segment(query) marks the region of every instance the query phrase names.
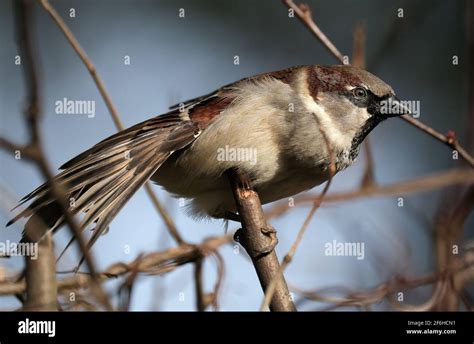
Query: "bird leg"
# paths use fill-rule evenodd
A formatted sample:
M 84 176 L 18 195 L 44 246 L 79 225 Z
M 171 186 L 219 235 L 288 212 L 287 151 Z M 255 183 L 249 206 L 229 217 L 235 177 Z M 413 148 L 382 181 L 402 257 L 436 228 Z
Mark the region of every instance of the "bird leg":
M 261 249 L 257 250 L 253 250 L 249 253 L 249 245 L 247 245 L 245 241 L 242 228 L 240 228 L 235 232 L 234 237 L 234 241 L 238 242 L 244 246 L 252 259 L 257 259 L 267 255 L 273 251 L 278 243 L 278 239 L 276 233 L 278 232 L 270 225 L 268 224 L 264 227 L 260 228 L 261 233 L 267 238 L 269 239 L 269 243 Z

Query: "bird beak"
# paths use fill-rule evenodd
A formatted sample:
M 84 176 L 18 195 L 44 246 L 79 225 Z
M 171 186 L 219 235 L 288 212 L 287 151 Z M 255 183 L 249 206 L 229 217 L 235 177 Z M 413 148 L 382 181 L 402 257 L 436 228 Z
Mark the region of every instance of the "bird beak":
M 394 117 L 404 115 L 406 114 L 410 116 L 411 112 L 407 106 L 395 96 L 391 96 L 391 97 L 385 99 L 380 102 L 380 105 L 379 112 L 382 116 L 389 117 Z

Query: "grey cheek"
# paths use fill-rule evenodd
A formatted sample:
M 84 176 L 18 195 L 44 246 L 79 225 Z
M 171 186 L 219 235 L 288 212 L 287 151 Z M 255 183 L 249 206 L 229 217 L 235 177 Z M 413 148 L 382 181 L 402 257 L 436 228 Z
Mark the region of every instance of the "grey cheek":
M 340 115 L 339 119 L 341 128 L 343 131 L 347 132 L 357 127 L 362 123 L 368 118 L 367 113 L 364 109 L 351 107 L 353 108 L 346 109 L 344 113 Z

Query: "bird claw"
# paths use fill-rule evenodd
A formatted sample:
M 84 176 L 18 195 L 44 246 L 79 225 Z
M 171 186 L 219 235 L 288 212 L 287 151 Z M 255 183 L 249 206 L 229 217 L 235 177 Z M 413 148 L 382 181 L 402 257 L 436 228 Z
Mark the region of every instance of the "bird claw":
M 262 248 L 257 250 L 251 250 L 245 242 L 242 233 L 242 228 L 237 230 L 234 235 L 234 241 L 241 243 L 254 260 L 267 255 L 273 251 L 278 243 L 278 239 L 276 235 L 276 231 L 271 225 L 267 225 L 264 227 L 260 228 L 261 233 L 266 237 L 270 239 L 270 243 Z
M 242 232 L 242 228 L 240 228 L 236 230 L 233 237 L 234 241 L 242 244 L 242 234 L 241 236 Z
M 261 231 L 266 237 L 270 238 L 270 243 L 262 248 L 260 251 L 260 255 L 258 256 L 263 256 L 268 254 L 272 252 L 275 248 L 278 243 L 278 239 L 276 234 L 277 232 L 272 226 L 267 224 L 266 227 L 264 227 L 260 228 Z
M 251 190 L 252 186 L 251 185 L 250 179 L 246 178 L 242 178 L 240 181 L 240 185 L 243 190 Z

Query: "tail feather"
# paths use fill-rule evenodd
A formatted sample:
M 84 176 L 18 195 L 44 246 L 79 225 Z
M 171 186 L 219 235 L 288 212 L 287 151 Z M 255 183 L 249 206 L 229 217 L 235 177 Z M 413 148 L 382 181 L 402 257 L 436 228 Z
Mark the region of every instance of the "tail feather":
M 185 147 L 193 142 L 199 133 L 198 129 L 191 121 L 182 119 L 176 111 L 138 124 L 128 129 L 113 135 L 72 159 L 60 167 L 64 170 L 55 177 L 55 182 L 61 185 L 67 192 L 67 198 L 71 200 L 69 210 L 74 214 L 85 214 L 80 223 L 80 228 L 84 229 L 96 222 L 90 245 L 102 234 L 119 211 L 132 196 L 156 171 L 169 156 L 174 152 Z M 21 199 L 18 206 L 32 202 L 9 222 L 7 226 L 24 217 L 31 219 L 36 216 L 41 218 L 49 230 L 55 230 L 64 223 L 64 219 L 50 191 L 49 184 L 45 183 Z M 29 227 L 27 222 L 25 232 Z

